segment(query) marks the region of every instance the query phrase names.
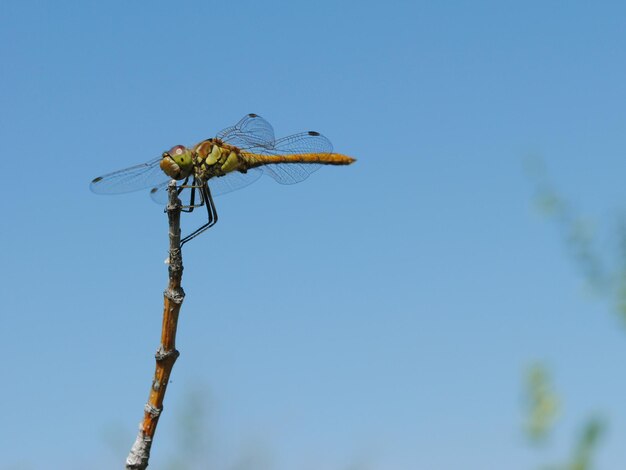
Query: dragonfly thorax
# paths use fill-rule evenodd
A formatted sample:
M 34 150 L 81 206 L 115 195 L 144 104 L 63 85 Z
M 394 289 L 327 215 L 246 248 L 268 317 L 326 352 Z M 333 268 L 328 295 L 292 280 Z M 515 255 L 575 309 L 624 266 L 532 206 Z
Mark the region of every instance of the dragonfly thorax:
M 170 177 L 177 180 L 181 180 L 189 176 L 193 170 L 193 152 L 182 145 L 177 145 L 168 151 L 163 153 L 160 164 L 160 168 Z
M 224 143 L 217 139 L 210 139 L 202 142 L 196 146 L 194 153 L 194 169 L 196 178 L 207 182 L 210 178 L 223 176 L 233 171 L 238 170 L 245 173 L 246 170 L 238 148 Z

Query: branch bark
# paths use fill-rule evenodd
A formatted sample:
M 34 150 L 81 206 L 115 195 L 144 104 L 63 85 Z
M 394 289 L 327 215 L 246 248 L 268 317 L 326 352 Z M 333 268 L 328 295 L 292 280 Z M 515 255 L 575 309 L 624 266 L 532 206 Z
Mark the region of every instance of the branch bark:
M 127 458 L 126 465 L 126 470 L 143 470 L 147 468 L 153 439 L 160 415 L 163 409 L 163 402 L 172 369 L 179 354 L 175 346 L 175 340 L 180 309 L 185 295 L 181 285 L 183 266 L 180 242 L 181 238 L 180 224 L 181 202 L 177 195 L 176 183 L 173 179 L 168 186 L 168 201 L 167 210 L 169 225 L 169 280 L 167 288 L 164 292 L 164 307 L 162 328 L 161 343 L 155 355 L 156 365 L 154 377 L 150 391 L 149 398 L 144 408 L 144 417 L 139 426 L 139 432 Z

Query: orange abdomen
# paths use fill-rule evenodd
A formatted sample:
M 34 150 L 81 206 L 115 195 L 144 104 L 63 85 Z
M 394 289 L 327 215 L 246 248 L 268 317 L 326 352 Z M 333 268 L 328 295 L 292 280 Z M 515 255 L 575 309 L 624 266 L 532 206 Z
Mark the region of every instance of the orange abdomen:
M 269 164 L 292 163 L 316 164 L 337 165 L 348 165 L 354 162 L 354 158 L 342 154 L 332 153 L 309 153 L 281 155 L 264 155 L 242 152 L 240 154 L 244 161 L 247 168 L 254 168 L 260 166 Z

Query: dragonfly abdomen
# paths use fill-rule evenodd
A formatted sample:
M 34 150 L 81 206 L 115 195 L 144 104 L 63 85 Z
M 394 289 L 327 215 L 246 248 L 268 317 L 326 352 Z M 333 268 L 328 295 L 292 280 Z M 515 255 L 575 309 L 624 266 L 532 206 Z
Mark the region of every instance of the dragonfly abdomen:
M 278 155 L 264 155 L 242 152 L 240 156 L 243 160 L 246 168 L 253 168 L 265 165 L 289 163 L 310 164 L 341 165 L 348 165 L 354 162 L 354 158 L 342 154 L 334 153 L 309 153 Z

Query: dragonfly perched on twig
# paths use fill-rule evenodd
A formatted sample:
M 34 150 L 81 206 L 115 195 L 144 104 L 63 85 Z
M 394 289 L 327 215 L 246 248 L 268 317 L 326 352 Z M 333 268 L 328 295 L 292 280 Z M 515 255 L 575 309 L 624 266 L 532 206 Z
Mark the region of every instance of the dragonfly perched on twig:
M 275 140 L 273 128 L 265 119 L 255 114 L 247 114 L 236 124 L 220 131 L 215 138 L 205 140 L 190 148 L 180 145 L 174 146 L 159 157 L 147 162 L 95 178 L 90 185 L 92 192 L 100 194 L 116 194 L 151 188 L 151 196 L 157 202 L 164 203 L 166 199 L 166 185 L 171 178 L 182 182 L 177 191 L 189 190 L 189 203 L 182 207 L 185 212 L 192 212 L 195 207 L 205 206 L 208 214 L 207 222 L 181 240 L 181 246 L 214 225 L 219 218 L 212 197 L 245 187 L 252 183 L 265 173 L 281 184 L 292 184 L 302 181 L 323 165 L 348 165 L 356 160 L 346 155 L 335 153 L 329 140 L 318 132 L 312 131 L 303 132 Z

